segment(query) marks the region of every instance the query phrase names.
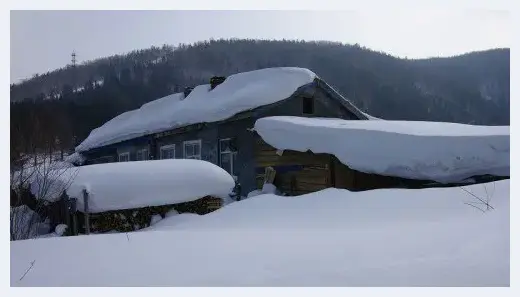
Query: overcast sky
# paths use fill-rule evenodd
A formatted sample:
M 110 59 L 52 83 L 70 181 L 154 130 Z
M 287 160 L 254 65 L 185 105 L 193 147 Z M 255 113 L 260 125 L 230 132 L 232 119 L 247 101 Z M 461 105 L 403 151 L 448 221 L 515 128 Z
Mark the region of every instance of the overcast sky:
M 245 38 L 326 40 L 355 43 L 402 57 L 417 58 L 436 56 L 450 56 L 471 51 L 511 46 L 510 14 L 506 11 L 476 10 L 442 11 L 414 10 L 410 11 L 381 12 L 273 11 L 11 11 L 10 48 L 11 82 L 63 66 L 70 62 L 72 50 L 76 50 L 78 62 L 149 47 L 153 45 L 188 43 L 213 38 Z

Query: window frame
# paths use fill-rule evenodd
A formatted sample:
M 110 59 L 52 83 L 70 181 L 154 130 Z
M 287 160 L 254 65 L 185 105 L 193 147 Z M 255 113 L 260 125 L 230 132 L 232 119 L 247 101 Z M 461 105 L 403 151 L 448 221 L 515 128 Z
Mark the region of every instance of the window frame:
M 159 157 L 161 160 L 168 159 L 176 159 L 176 144 L 169 144 L 161 146 L 160 145 L 159 152 Z M 168 150 L 170 150 L 173 149 L 173 158 L 163 158 L 163 151 Z
M 222 142 L 226 141 L 230 141 L 230 142 L 235 138 L 222 138 L 224 139 L 219 139 L 218 149 L 219 153 L 219 166 L 225 170 L 227 171 L 226 169 L 222 167 L 222 155 L 224 154 L 228 154 L 230 158 L 230 167 L 231 165 L 230 171 L 232 172 L 227 172 L 236 179 L 237 177 L 235 173 L 235 166 L 234 157 L 236 157 L 237 153 L 238 152 L 230 150 L 228 151 L 222 151 L 222 145 L 221 147 Z
M 314 97 L 302 97 L 302 114 L 305 115 L 314 115 L 315 113 L 315 101 Z M 306 107 L 310 107 L 311 111 L 310 114 L 308 111 L 307 113 Z
M 202 143 L 201 139 L 197 139 L 199 140 L 192 140 L 184 141 L 183 144 L 183 158 L 186 159 L 193 159 L 202 160 Z M 187 157 L 186 150 L 186 146 L 189 145 L 193 145 L 196 144 L 199 146 L 199 153 L 198 155 L 194 155 L 190 157 Z M 196 158 L 197 157 L 199 158 Z
M 119 153 L 118 156 L 118 162 L 129 162 L 130 160 L 130 152 L 121 152 L 123 153 Z M 122 161 L 121 158 L 122 160 L 122 156 L 126 156 L 127 160 L 126 161 Z
M 149 160 L 149 149 L 147 148 L 143 148 L 136 151 L 136 161 L 144 161 Z M 142 154 L 142 159 L 139 159 L 139 154 Z M 147 153 L 144 153 L 145 152 Z

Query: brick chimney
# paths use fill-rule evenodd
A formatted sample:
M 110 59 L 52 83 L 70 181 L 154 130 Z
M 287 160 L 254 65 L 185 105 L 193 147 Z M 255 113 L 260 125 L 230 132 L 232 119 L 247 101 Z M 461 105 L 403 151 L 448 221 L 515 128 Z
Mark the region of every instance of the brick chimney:
M 211 90 L 212 90 L 217 86 L 224 82 L 226 78 L 227 77 L 219 76 L 215 76 L 211 78 L 210 81 Z

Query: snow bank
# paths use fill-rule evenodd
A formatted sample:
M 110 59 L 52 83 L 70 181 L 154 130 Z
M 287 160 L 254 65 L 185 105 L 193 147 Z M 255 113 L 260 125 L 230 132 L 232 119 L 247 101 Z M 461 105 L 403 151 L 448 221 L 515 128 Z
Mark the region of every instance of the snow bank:
M 189 159 L 178 159 L 174 160 L 159 160 L 100 164 L 78 167 L 78 172 L 67 191 L 68 196 L 78 198 L 77 209 L 83 211 L 83 188 L 89 192 L 89 211 L 93 213 L 115 210 L 137 208 L 149 206 L 157 206 L 192 201 L 210 195 L 217 197 L 223 197 L 228 195 L 234 186 L 234 180 L 225 170 L 209 162 Z
M 269 104 L 288 98 L 300 87 L 313 81 L 316 75 L 308 69 L 286 67 L 282 68 L 269 68 L 231 75 L 221 84 L 214 89 L 210 91 L 208 85 L 197 86 L 185 99 L 183 93 L 174 94 L 146 104 L 137 110 L 130 111 L 120 115 L 94 130 L 90 134 L 75 150 L 79 152 L 145 135 L 192 124 L 219 121 L 229 118 L 238 113 Z
M 510 143 L 509 126 L 478 126 L 449 123 L 403 121 L 351 121 L 336 119 L 287 117 L 286 116 L 261 118 L 255 123 L 255 130 L 267 143 L 280 150 L 311 151 L 315 153 L 327 153 L 335 155 L 340 161 L 353 169 L 363 172 L 414 179 L 421 179 L 442 182 L 457 182 L 473 176 L 489 174 L 500 176 L 509 176 L 509 147 Z
M 217 211 L 201 217 L 198 221 L 193 221 L 188 224 L 177 224 L 177 229 L 236 229 L 240 230 L 279 229 L 292 230 L 309 229 L 340 230 L 348 226 L 353 227 L 383 227 L 386 221 L 405 226 L 411 224 L 428 222 L 432 223 L 450 219 L 460 219 L 482 215 L 481 211 L 464 203 L 469 203 L 485 210 L 485 206 L 471 194 L 488 201 L 496 209 L 509 209 L 509 180 L 495 182 L 469 186 L 448 188 L 410 189 L 386 189 L 357 192 L 351 192 L 347 190 L 331 188 L 305 195 L 289 197 L 270 194 L 261 194 L 229 205 Z
M 509 180 L 482 185 L 469 186 L 464 189 L 484 198 L 487 192 L 495 209 L 484 213 L 464 203 L 476 201 L 472 196 L 459 188 L 412 190 L 381 190 L 353 193 L 346 190 L 330 189 L 298 197 L 283 197 L 272 195 L 261 195 L 235 203 L 204 216 L 187 216 L 179 215 L 164 219 L 148 230 L 161 230 L 160 225 L 171 223 L 160 231 L 138 232 L 118 234 L 52 238 L 11 243 L 10 286 L 509 286 Z M 34 260 L 34 265 L 24 278 L 20 279 Z

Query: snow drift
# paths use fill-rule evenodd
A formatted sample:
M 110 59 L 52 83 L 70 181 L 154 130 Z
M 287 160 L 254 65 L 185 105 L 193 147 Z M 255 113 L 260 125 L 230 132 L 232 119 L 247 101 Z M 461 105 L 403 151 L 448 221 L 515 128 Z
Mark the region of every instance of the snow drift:
M 510 143 L 509 126 L 478 126 L 450 123 L 410 121 L 353 121 L 334 119 L 280 116 L 261 118 L 255 124 L 255 129 L 265 142 L 280 150 L 311 151 L 315 153 L 326 153 L 334 155 L 343 163 L 353 169 L 363 172 L 414 179 L 431 180 L 443 183 L 458 182 L 473 176 L 484 175 L 509 176 L 509 150 Z
M 61 173 L 57 182 L 53 185 L 57 190 L 52 191 L 58 193 L 65 188 L 68 196 L 77 198 L 77 204 L 78 210 L 83 211 L 83 189 L 87 190 L 89 194 L 89 211 L 93 213 L 106 211 L 165 205 L 193 201 L 205 196 L 226 197 L 234 186 L 234 180 L 225 170 L 211 163 L 205 161 L 188 159 L 177 159 L 175 160 L 161 160 L 113 163 L 91 165 L 71 168 Z M 52 199 L 58 199 L 55 195 Z
M 445 188 L 414 190 L 390 189 L 355 193 L 345 190 L 331 189 L 296 197 L 283 197 L 272 195 L 260 195 L 230 205 L 204 216 L 173 215 L 162 220 L 148 229 L 157 231 L 55 238 L 11 242 L 11 286 L 509 286 L 509 180 L 492 183 L 458 188 Z M 489 200 L 495 210 L 484 212 L 463 203 L 478 202 L 469 192 Z M 35 263 L 22 280 L 19 278 Z
M 229 118 L 238 113 L 261 106 L 274 103 L 289 97 L 300 87 L 313 81 L 316 75 L 309 70 L 299 68 L 283 67 L 281 68 L 270 68 L 235 74 L 230 76 L 221 84 L 211 91 L 208 85 L 197 86 L 185 99 L 183 93 L 174 94 L 143 105 L 140 109 L 129 111 L 118 116 L 98 128 L 93 130 L 87 138 L 75 149 L 79 152 L 145 135 L 192 124 L 219 121 Z

